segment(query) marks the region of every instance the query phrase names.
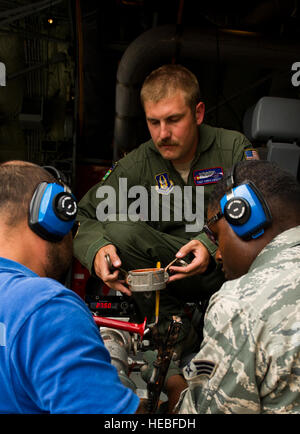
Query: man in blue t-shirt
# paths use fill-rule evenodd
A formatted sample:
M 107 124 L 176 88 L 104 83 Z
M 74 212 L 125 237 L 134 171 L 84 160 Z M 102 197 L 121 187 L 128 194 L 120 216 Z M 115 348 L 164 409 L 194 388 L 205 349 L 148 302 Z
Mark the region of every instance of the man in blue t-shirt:
M 69 267 L 72 257 L 72 238 L 71 231 L 76 217 L 76 202 L 71 194 L 43 169 L 33 164 L 16 161 L 0 165 L 0 367 L 0 413 L 102 413 L 106 414 L 135 413 L 139 404 L 139 398 L 120 382 L 117 371 L 110 363 L 110 357 L 90 312 L 78 295 L 69 290 L 60 283 Z

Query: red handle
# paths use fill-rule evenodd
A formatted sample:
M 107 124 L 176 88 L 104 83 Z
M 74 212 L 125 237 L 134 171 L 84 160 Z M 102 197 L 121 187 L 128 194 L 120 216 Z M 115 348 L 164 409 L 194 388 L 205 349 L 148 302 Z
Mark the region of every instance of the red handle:
M 93 316 L 94 320 L 97 325 L 97 326 L 101 326 L 118 329 L 134 333 L 139 333 L 142 340 L 144 334 L 146 323 L 147 318 L 145 316 L 144 322 L 140 324 L 132 323 L 114 319 L 96 316 Z

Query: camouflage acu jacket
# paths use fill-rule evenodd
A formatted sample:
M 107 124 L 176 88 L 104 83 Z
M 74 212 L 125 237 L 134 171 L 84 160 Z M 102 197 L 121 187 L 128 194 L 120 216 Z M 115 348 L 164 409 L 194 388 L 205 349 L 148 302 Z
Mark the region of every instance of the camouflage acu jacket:
M 300 413 L 300 226 L 286 231 L 275 238 L 258 255 L 247 274 L 238 279 L 225 283 L 219 291 L 212 296 L 205 320 L 205 336 L 199 352 L 184 369 L 184 374 L 189 386 L 182 394 L 178 406 L 179 413 Z

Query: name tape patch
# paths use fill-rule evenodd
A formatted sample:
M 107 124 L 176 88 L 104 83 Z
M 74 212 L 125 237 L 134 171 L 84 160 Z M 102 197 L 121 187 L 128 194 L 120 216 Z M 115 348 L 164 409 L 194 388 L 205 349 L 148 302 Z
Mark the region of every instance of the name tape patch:
M 216 183 L 220 181 L 224 175 L 222 167 L 217 167 L 215 168 L 211 168 L 199 170 L 195 170 L 193 173 L 194 182 L 196 186 L 200 186 L 210 184 Z

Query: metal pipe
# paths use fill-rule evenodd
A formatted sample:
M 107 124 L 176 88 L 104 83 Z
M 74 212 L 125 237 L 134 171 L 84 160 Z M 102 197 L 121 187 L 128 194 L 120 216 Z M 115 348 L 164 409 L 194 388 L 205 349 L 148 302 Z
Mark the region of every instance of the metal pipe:
M 7 80 L 12 80 L 17 78 L 23 75 L 49 66 L 50 65 L 64 62 L 66 61 L 66 57 L 65 53 L 57 53 L 53 58 L 53 59 L 44 63 L 39 63 L 19 71 L 12 74 L 8 75 Z
M 0 12 L 0 19 L 3 18 L 0 22 L 0 27 L 15 21 L 26 17 L 27 16 L 33 15 L 51 6 L 51 7 L 57 4 L 62 2 L 64 0 L 43 0 L 43 1 L 36 3 L 31 4 L 17 8 L 7 10 L 3 12 Z
M 130 388 L 134 391 L 136 390 L 136 386 L 134 382 L 129 378 L 129 369 L 128 356 L 131 349 L 131 340 L 130 336 L 128 332 L 114 330 L 109 328 L 103 327 L 100 331 L 104 344 L 110 354 L 111 360 L 112 365 L 117 369 L 119 377 L 121 381 L 125 386 Z
M 30 39 L 34 39 L 32 38 L 53 42 L 57 42 L 61 44 L 70 44 L 70 40 L 66 39 L 59 38 L 47 35 L 39 32 L 35 32 L 28 30 L 20 30 L 16 28 L 12 29 L 10 28 L 9 30 L 3 29 L 1 29 L 1 35 L 2 33 L 9 34 L 14 34 L 22 36 L 25 38 Z
M 20 6 L 15 8 L 8 9 L 2 12 L 0 12 L 0 18 L 18 14 L 19 13 L 27 12 L 29 9 L 30 11 L 40 7 L 48 7 L 51 3 L 55 3 L 50 0 L 42 0 L 42 1 L 34 3 L 31 3 L 24 6 Z M 55 0 L 56 2 L 59 0 Z

